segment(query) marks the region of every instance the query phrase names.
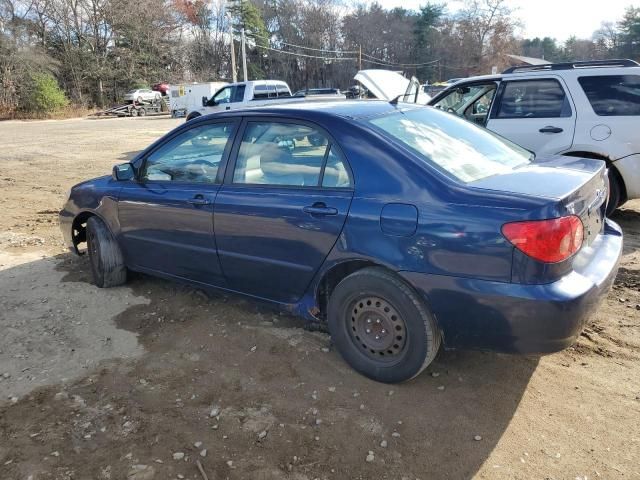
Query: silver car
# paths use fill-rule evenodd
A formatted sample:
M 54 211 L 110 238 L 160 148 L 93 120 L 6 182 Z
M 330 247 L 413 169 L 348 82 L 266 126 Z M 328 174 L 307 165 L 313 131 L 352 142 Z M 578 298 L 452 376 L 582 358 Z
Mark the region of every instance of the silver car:
M 161 93 L 150 89 L 136 89 L 130 91 L 125 94 L 124 99 L 126 101 L 134 101 L 138 103 L 154 101 L 159 101 L 161 98 Z

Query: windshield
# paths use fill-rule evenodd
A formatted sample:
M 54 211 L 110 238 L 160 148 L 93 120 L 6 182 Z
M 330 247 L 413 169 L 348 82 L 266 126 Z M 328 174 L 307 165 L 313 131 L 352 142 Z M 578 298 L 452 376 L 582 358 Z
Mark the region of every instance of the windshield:
M 493 175 L 510 172 L 515 167 L 529 163 L 532 159 L 532 153 L 488 131 L 455 116 L 427 107 L 404 111 L 400 111 L 381 117 L 372 118 L 367 121 L 380 129 L 386 134 L 410 149 L 426 162 L 464 182 L 471 182 Z

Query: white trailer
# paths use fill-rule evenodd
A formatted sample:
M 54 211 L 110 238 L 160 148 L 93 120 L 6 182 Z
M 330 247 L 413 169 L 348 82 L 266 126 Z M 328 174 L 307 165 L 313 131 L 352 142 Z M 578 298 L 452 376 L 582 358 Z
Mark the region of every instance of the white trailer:
M 172 116 L 177 117 L 186 116 L 187 112 L 202 107 L 203 97 L 210 98 L 220 89 L 226 85 L 226 82 L 207 82 L 203 83 L 194 83 L 169 85 L 169 108 Z

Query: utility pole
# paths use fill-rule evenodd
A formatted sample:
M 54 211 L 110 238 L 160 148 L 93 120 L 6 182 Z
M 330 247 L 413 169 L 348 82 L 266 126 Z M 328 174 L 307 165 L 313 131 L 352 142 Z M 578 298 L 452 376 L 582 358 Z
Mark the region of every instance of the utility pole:
M 248 79 L 247 72 L 246 57 L 245 38 L 245 34 L 244 27 L 241 32 L 241 37 L 242 43 L 241 41 L 242 62 L 244 81 L 246 82 Z
M 237 82 L 236 61 L 235 56 L 234 39 L 233 32 L 233 28 L 230 15 L 228 16 L 229 20 L 229 27 L 230 43 L 231 65 L 231 74 L 232 82 L 235 83 Z
M 359 47 L 359 70 L 362 70 L 362 49 L 360 44 Z

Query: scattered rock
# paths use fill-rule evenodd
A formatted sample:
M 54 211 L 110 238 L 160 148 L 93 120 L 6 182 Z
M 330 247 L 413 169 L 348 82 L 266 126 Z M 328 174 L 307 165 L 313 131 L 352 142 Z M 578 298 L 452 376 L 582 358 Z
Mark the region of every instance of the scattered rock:
M 435 378 L 439 377 L 440 375 L 440 373 L 439 372 L 435 372 L 435 371 L 431 373 L 431 376 Z
M 443 385 L 441 385 L 436 388 L 441 391 L 445 390 L 445 386 Z
M 483 438 L 479 435 L 475 435 L 474 438 L 475 441 L 481 441 L 482 439 Z
M 60 455 L 58 451 L 55 451 L 50 454 L 50 455 L 54 457 L 59 457 Z
M 177 461 L 182 460 L 184 459 L 185 455 L 183 452 L 177 452 L 173 453 L 173 459 Z
M 385 440 L 382 440 L 380 443 L 380 447 L 385 448 L 387 448 L 388 444 L 389 443 Z
M 258 434 L 258 440 L 260 441 L 266 438 L 267 436 L 267 432 L 265 429 Z
M 194 447 L 196 448 L 200 448 L 202 446 L 203 442 L 199 441 L 198 441 L 194 443 Z
M 250 350 L 251 352 L 255 352 L 257 349 L 257 345 L 256 347 L 255 345 L 251 347 Z
M 133 466 L 127 475 L 127 480 L 152 480 L 155 476 L 155 470 L 153 466 L 143 465 L 133 465 Z
M 374 461 L 375 459 L 374 453 L 373 451 L 369 451 L 367 456 L 365 460 L 370 463 Z
M 200 456 L 202 457 L 206 457 L 207 455 L 207 449 L 204 449 L 200 451 Z
M 209 415 L 211 418 L 216 417 L 220 414 L 220 407 L 216 406 L 213 406 L 211 410 L 209 414 Z
M 321 351 L 325 353 L 328 353 L 329 352 L 329 348 L 325 347 L 321 348 Z
M 399 438 L 401 436 L 399 432 L 395 432 L 395 430 L 392 434 L 392 437 L 397 438 Z
M 336 391 L 336 387 L 332 386 L 328 388 L 329 393 L 330 392 L 334 392 Z

